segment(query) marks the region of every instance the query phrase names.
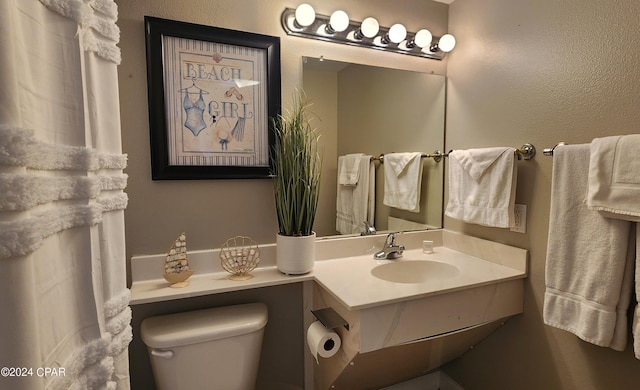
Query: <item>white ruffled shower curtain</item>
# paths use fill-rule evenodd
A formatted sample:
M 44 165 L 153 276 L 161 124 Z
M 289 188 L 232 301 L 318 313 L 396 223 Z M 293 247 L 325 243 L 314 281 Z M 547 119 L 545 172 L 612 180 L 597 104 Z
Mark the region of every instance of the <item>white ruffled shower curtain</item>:
M 113 0 L 1 0 L 0 5 L 0 349 L 0 389 L 129 389 L 128 348 L 132 336 L 131 327 L 130 293 L 126 286 L 124 211 L 127 204 L 125 167 L 126 156 L 122 155 L 117 70 L 120 59 L 117 7 Z

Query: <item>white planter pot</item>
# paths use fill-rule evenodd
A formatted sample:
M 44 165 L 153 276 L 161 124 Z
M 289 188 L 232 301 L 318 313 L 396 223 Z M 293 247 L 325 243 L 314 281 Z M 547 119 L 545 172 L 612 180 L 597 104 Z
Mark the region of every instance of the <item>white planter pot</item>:
M 316 235 L 314 231 L 311 236 L 284 236 L 278 233 L 276 241 L 276 263 L 280 272 L 293 275 L 309 273 L 313 268 L 315 260 L 315 251 Z

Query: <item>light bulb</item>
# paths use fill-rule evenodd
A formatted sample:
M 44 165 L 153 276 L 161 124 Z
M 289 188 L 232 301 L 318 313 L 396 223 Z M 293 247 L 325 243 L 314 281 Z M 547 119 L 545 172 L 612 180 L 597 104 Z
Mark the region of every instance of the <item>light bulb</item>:
M 438 44 L 438 48 L 443 52 L 449 52 L 454 49 L 455 45 L 456 45 L 456 41 L 454 36 L 450 34 L 444 34 L 439 40 Z
M 298 25 L 302 27 L 306 27 L 312 24 L 315 20 L 315 11 L 311 5 L 305 3 L 300 5 L 296 8 L 295 15 L 295 21 Z
M 391 26 L 388 33 L 388 40 L 396 44 L 401 42 L 405 39 L 407 32 L 406 28 L 401 24 L 398 23 Z
M 371 17 L 367 17 L 362 23 L 359 30 L 360 34 L 365 37 L 369 38 L 373 38 L 378 34 L 379 28 L 379 23 L 375 18 Z
M 416 34 L 413 40 L 414 45 L 423 48 L 431 44 L 432 39 L 432 35 L 430 31 L 426 29 L 420 29 Z
M 341 10 L 336 10 L 338 11 L 333 12 L 330 18 L 329 23 L 329 29 L 331 33 L 336 32 L 341 32 L 347 29 L 349 25 L 349 18 L 346 12 Z

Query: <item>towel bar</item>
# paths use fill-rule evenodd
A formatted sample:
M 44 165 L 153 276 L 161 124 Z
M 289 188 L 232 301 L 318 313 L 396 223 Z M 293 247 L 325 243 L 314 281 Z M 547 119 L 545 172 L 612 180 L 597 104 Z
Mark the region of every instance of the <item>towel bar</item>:
M 527 143 L 520 148 L 515 150 L 515 155 L 520 159 L 528 160 L 533 158 L 536 154 L 536 149 L 533 144 Z M 452 150 L 446 153 L 437 150 L 432 153 L 421 154 L 421 158 L 433 158 L 436 163 L 441 161 L 443 157 L 448 157 Z M 372 161 L 376 160 L 383 164 L 384 162 L 384 154 L 381 154 L 377 157 L 371 157 Z M 545 155 L 547 155 L 547 149 L 545 149 Z
M 432 153 L 422 154 L 421 153 L 421 158 L 433 158 L 435 162 L 440 162 L 443 156 L 444 157 L 448 157 L 448 153 L 442 153 L 441 151 L 437 150 Z M 377 157 L 371 157 L 372 161 L 376 160 L 383 164 L 384 162 L 384 154 L 381 154 Z

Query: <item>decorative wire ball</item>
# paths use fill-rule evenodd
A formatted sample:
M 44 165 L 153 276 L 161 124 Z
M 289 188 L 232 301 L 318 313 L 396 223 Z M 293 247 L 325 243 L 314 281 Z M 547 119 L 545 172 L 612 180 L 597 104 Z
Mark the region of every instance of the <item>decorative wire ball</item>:
M 236 236 L 229 239 L 222 245 L 219 256 L 221 261 L 221 265 L 223 269 L 231 274 L 230 279 L 235 280 L 246 280 L 254 277 L 249 274 L 252 270 L 256 268 L 260 261 L 260 252 L 257 243 L 249 237 L 241 236 Z

